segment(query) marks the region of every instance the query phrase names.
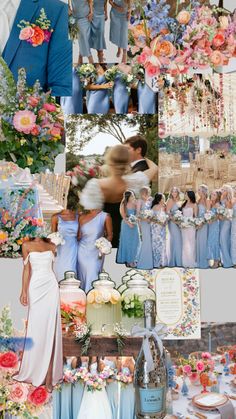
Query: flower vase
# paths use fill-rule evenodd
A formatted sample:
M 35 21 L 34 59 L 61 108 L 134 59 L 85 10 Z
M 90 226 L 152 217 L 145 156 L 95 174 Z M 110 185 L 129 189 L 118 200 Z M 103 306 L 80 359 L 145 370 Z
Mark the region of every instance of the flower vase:
M 188 387 L 186 383 L 186 379 L 184 377 L 183 380 L 183 384 L 181 390 L 182 395 L 184 396 L 188 396 L 189 391 Z
M 194 372 L 188 376 L 190 383 L 195 386 L 199 386 L 201 385 L 200 380 L 199 374 L 196 372 Z

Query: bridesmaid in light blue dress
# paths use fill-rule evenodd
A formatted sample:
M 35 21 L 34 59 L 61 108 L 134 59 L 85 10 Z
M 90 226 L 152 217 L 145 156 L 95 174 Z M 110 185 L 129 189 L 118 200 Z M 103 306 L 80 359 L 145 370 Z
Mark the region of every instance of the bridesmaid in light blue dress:
M 126 263 L 128 266 L 133 267 L 137 265 L 137 259 L 141 244 L 138 224 L 129 223 L 128 219 L 131 215 L 135 216 L 137 211 L 137 205 L 135 196 L 132 191 L 125 191 L 123 199 L 120 206 L 120 211 L 122 218 L 119 245 L 117 255 L 117 263 Z
M 138 259 L 137 268 L 146 270 L 153 269 L 153 255 L 152 251 L 151 230 L 151 224 L 147 221 L 140 221 L 141 239 L 141 245 Z M 143 187 L 140 191 L 140 198 L 138 201 L 137 207 L 138 211 L 137 210 L 139 216 L 143 211 L 151 209 L 152 202 L 151 193 L 151 189 L 148 187 Z
M 84 386 L 83 382 L 80 382 L 80 381 L 72 385 L 72 410 L 73 414 L 72 419 L 77 419 L 77 418 L 81 404 L 84 390 Z M 88 368 L 88 362 L 82 358 L 80 359 L 79 360 L 79 365 L 77 365 L 77 368 L 81 367 L 80 366 Z M 80 364 L 81 361 L 81 366 Z
M 143 114 L 155 114 L 156 112 L 156 93 L 145 83 L 141 83 L 143 82 L 139 81 L 138 86 L 138 113 Z
M 163 226 L 155 222 L 151 222 L 151 232 L 152 242 L 153 258 L 154 268 L 159 268 L 167 266 L 166 243 L 166 225 Z M 163 194 L 156 193 L 152 203 L 152 210 L 154 215 L 158 215 L 166 212 L 165 203 L 165 198 Z
M 120 414 L 119 419 L 134 419 L 136 418 L 135 411 L 135 391 L 133 383 L 128 384 L 123 386 L 121 384 L 120 397 Z M 124 373 L 128 373 L 129 375 L 130 371 L 133 375 L 134 370 L 134 363 L 132 359 L 130 358 L 126 358 L 126 359 L 122 361 L 123 366 L 122 364 L 121 371 Z
M 107 19 L 107 0 L 93 0 L 93 18 L 91 24 L 91 26 L 90 47 L 97 50 L 98 56 L 98 61 L 101 63 L 105 62 L 104 61 L 103 52 L 106 48 L 105 35 L 105 22 Z
M 231 255 L 232 263 L 235 267 L 236 263 L 236 201 L 234 198 L 233 205 L 233 216 L 231 228 Z
M 98 274 L 102 271 L 104 257 L 99 258 L 99 251 L 95 245 L 96 240 L 105 236 L 110 242 L 112 239 L 112 222 L 110 216 L 105 212 L 97 210 L 92 210 L 80 216 L 80 227 L 78 237 L 79 241 L 78 248 L 78 277 L 80 280 L 83 288 L 87 293 L 92 287 L 92 282 L 98 278 Z
M 72 388 L 73 384 L 65 382 L 62 385 L 60 390 L 54 390 L 53 393 L 53 419 L 70 419 L 73 417 L 72 400 Z M 72 372 L 72 357 L 67 357 L 64 366 L 64 368 L 68 369 Z
M 130 0 L 108 0 L 111 6 L 110 19 L 110 41 L 118 47 L 117 57 L 121 57 L 120 56 L 122 52 L 122 63 L 126 63 L 127 59 L 128 37 L 128 25 L 130 18 Z
M 83 60 L 83 57 L 88 57 L 89 62 L 92 63 L 93 61 L 90 48 L 91 25 L 92 13 L 92 0 L 71 0 L 73 15 L 77 20 L 79 29 L 79 64 L 82 64 Z
M 127 114 L 128 112 L 128 108 L 130 97 L 128 90 L 125 84 L 122 80 L 122 74 L 118 73 L 115 80 L 113 90 L 113 101 L 116 115 L 117 114 Z
M 117 419 L 118 399 L 118 384 L 116 380 L 109 380 L 111 381 L 107 382 L 106 389 L 111 408 L 112 412 L 112 419 Z M 103 365 L 102 369 L 107 366 L 110 368 L 114 369 L 115 373 L 116 371 L 116 364 L 115 359 L 111 358 L 105 358 L 105 359 L 101 361 Z
M 68 115 L 73 114 L 82 114 L 83 112 L 83 86 L 80 80 L 79 76 L 74 67 L 73 72 L 72 81 L 73 85 L 72 86 L 72 96 L 70 97 L 61 97 L 61 106 L 64 113 L 64 114 Z
M 231 220 L 220 220 L 220 247 L 221 261 L 224 268 L 227 268 L 232 267 L 231 252 L 231 247 L 230 249 L 231 241 Z M 230 210 L 232 210 L 232 206 L 233 192 L 231 187 L 225 184 L 222 188 L 221 193 L 222 191 L 221 198 L 221 205 Z
M 74 210 L 70 209 L 70 205 L 68 203 L 67 210 L 62 211 L 58 214 L 52 216 L 51 226 L 52 232 L 59 232 L 62 236 L 65 242 L 64 244 L 57 247 L 57 255 L 55 261 L 54 268 L 56 277 L 58 281 L 63 280 L 65 271 L 73 271 L 77 274 L 77 260 L 78 244 L 77 237 L 79 225 L 79 216 Z
M 97 71 L 98 73 L 95 85 L 94 83 L 87 86 L 87 92 L 86 96 L 87 110 L 88 114 L 105 114 L 109 113 L 110 103 L 109 94 L 109 90 L 112 86 L 112 83 L 108 82 L 107 84 L 105 77 L 105 71 L 101 65 L 96 65 Z
M 207 247 L 208 229 L 208 225 L 206 222 L 201 228 L 197 229 L 196 240 L 196 249 L 197 263 L 197 267 L 203 269 L 207 269 L 209 266 L 207 256 Z M 206 185 L 200 185 L 200 186 L 198 190 L 199 200 L 197 206 L 198 204 L 198 217 L 202 219 L 209 208 L 210 203 L 208 199 L 208 189 Z
M 178 225 L 172 221 L 168 222 L 169 237 L 168 260 L 168 266 L 173 267 L 178 267 L 182 266 L 182 237 L 181 230 Z M 170 216 L 175 214 L 174 213 L 179 210 L 178 204 L 180 192 L 177 187 L 173 187 L 170 192 L 169 197 L 167 203 L 167 212 Z
M 216 268 L 219 267 L 220 259 L 220 223 L 218 218 L 214 221 L 209 223 L 208 226 L 208 234 L 207 247 L 208 249 L 207 254 L 207 258 L 209 262 L 210 267 Z M 220 205 L 220 195 L 219 191 L 213 191 L 210 196 L 210 210 L 215 216 L 217 213 L 217 209 Z

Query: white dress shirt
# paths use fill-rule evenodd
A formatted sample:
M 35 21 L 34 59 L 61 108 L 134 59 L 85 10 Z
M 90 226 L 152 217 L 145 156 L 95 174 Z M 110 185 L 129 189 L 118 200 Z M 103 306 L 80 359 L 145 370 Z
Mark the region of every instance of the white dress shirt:
M 0 0 L 0 53 L 2 54 L 8 40 L 13 24 L 19 5 L 21 0 Z

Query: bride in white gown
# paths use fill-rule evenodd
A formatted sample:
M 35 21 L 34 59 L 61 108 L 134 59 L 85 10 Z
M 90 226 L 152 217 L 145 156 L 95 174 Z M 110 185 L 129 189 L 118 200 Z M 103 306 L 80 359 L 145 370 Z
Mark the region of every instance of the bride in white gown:
M 112 412 L 109 401 L 107 393 L 105 387 L 100 391 L 96 390 L 94 392 L 88 391 L 86 385 L 85 387 L 82 400 L 81 405 L 77 419 L 112 419 Z M 97 362 L 93 362 L 90 367 L 90 372 L 95 375 L 97 374 Z
M 14 376 L 15 380 L 32 384 L 36 387 L 45 384 L 48 391 L 51 392 L 53 386 L 62 381 L 63 375 L 63 368 L 62 345 L 61 324 L 59 290 L 58 283 L 52 268 L 56 246 L 46 239 L 37 238 L 23 244 L 22 249 L 24 264 L 24 268 L 22 282 L 22 292 L 20 298 L 21 303 L 25 306 L 28 306 L 28 313 L 26 337 L 32 339 L 34 345 L 28 350 L 24 350 L 18 374 Z

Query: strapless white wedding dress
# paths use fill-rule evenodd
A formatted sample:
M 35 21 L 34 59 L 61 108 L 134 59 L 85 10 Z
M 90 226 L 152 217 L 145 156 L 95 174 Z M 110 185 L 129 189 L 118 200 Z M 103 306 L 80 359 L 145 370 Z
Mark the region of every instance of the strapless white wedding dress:
M 102 191 L 100 187 L 99 179 L 95 178 L 88 181 L 85 186 L 80 195 L 80 203 L 84 208 L 88 210 L 95 209 L 103 209 L 104 203 L 104 197 Z M 125 181 L 127 190 L 132 190 L 137 197 L 141 188 L 145 186 L 148 186 L 150 182 L 148 178 L 144 172 L 137 172 L 122 176 L 122 179 Z
M 55 385 L 62 380 L 63 376 L 62 334 L 61 329 L 59 287 L 52 266 L 54 259 L 54 255 L 52 251 L 45 251 L 43 252 L 30 252 L 24 263 L 26 265 L 29 260 L 31 267 L 31 275 L 28 294 L 29 298 L 29 307 L 27 323 L 26 338 L 31 338 L 33 342 L 32 348 L 24 350 L 19 372 L 14 378 L 18 381 L 30 383 L 37 387 L 43 384 L 49 367 L 51 357 L 53 352 L 53 361 L 52 384 Z
M 100 391 L 96 391 L 92 392 L 87 390 L 86 385 L 85 387 L 82 400 L 81 405 L 77 419 L 112 419 L 112 412 L 109 401 L 107 393 L 105 387 Z M 97 374 L 97 363 L 91 364 L 90 370 L 92 374 Z

